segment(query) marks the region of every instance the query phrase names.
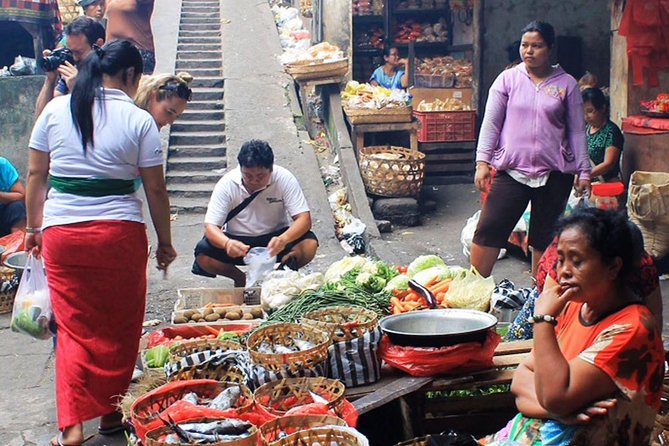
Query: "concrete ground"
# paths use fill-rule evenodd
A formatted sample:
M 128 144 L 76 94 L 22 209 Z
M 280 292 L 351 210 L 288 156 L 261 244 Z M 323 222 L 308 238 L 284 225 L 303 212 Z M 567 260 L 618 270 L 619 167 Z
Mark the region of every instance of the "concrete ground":
M 290 100 L 292 82 L 283 71 L 276 58 L 281 51 L 267 1 L 247 2 L 240 9 L 238 1 L 222 0 L 226 127 L 231 160 L 236 154 L 235 148 L 251 137 L 268 139 L 276 150 L 278 163 L 294 171 L 305 189 L 314 215 L 315 227 L 321 241 L 321 249 L 312 267 L 319 271 L 344 255 L 334 236 L 332 220 L 317 163 L 310 146 L 303 143 L 309 137 L 296 126 L 296 103 Z M 0 320 L 0 380 L 2 391 L 0 402 L 0 446 L 46 445 L 57 430 L 55 406 L 53 356 L 50 342 L 37 341 L 9 330 L 9 315 L 1 315 Z M 380 252 L 394 252 L 392 262 L 407 263 L 418 255 L 429 253 L 440 254 L 450 264 L 468 265 L 461 251 L 460 232 L 467 218 L 479 208 L 478 195 L 471 184 L 426 188 L 426 193 L 437 202 L 436 210 L 423 216 L 421 227 L 399 227 L 374 242 Z M 224 279 L 208 279 L 190 274 L 193 246 L 202 235 L 202 215 L 178 215 L 172 225 L 174 244 L 179 254 L 166 279 L 154 268 L 153 259 L 149 267 L 149 288 L 146 318 L 167 321 L 179 288 L 198 287 L 227 287 L 231 283 Z M 157 0 L 153 21 L 157 50 L 157 72 L 173 70 L 175 57 L 180 0 Z M 529 284 L 529 263 L 516 257 L 510 257 L 499 261 L 493 274 L 498 280 L 507 277 L 522 286 Z M 85 444 L 93 446 L 125 444 L 123 435 L 108 438 L 96 436 Z M 86 433 L 95 433 L 96 419 L 86 424 Z M 665 294 L 669 291 L 663 281 Z

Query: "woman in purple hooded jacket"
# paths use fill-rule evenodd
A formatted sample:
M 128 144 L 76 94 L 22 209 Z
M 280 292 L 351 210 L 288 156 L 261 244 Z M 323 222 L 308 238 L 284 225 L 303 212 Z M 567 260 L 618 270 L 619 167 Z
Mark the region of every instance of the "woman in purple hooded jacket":
M 578 175 L 577 193 L 590 188 L 590 164 L 588 159 L 581 94 L 576 80 L 557 65 L 550 65 L 550 52 L 555 39 L 553 27 L 548 23 L 533 21 L 522 30 L 520 53 L 522 63 L 501 73 L 490 88 L 477 148 L 475 183 L 479 190 L 485 190 L 493 167 L 497 172 L 493 179 L 473 240 L 470 263 L 485 277 L 490 275 L 498 255 L 527 206 L 531 202 L 529 244 L 532 248 L 532 275 L 542 254 L 553 238 L 553 226 L 563 212 L 574 181 L 574 175 Z

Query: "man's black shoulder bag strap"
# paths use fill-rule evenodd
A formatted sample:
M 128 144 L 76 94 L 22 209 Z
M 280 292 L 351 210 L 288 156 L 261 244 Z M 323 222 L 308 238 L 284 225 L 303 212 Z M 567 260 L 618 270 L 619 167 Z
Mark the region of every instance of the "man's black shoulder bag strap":
M 237 216 L 241 212 L 265 189 L 263 188 L 253 193 L 233 209 L 230 211 L 226 218 L 224 225 Z

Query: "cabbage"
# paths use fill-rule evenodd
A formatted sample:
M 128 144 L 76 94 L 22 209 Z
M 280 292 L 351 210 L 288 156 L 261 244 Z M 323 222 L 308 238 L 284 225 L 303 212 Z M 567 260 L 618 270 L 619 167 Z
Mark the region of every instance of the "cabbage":
M 452 279 L 461 278 L 465 277 L 468 273 L 468 270 L 462 267 L 458 266 L 449 266 L 448 269 L 448 273 L 446 277 L 444 278 L 450 278 Z
M 400 274 L 391 279 L 385 286 L 384 291 L 388 292 L 392 292 L 394 290 L 399 290 L 404 291 L 409 288 L 408 283 L 410 279 L 408 275 Z
M 411 262 L 408 267 L 407 271 L 407 275 L 412 278 L 418 272 L 429 268 L 435 266 L 445 266 L 445 262 L 438 256 L 434 255 L 424 255 L 418 257 Z
M 145 352 L 145 360 L 147 367 L 152 368 L 159 368 L 164 366 L 167 362 L 169 358 L 169 348 L 163 344 L 158 346 L 154 347 Z
M 440 281 L 451 277 L 449 268 L 446 266 L 435 266 L 430 268 L 420 271 L 413 276 L 412 279 L 422 285 L 424 285 L 436 276 L 438 277 L 438 281 Z
M 326 272 L 324 277 L 326 282 L 336 282 L 346 273 L 356 268 L 362 268 L 367 261 L 363 256 L 355 256 L 351 257 L 347 256 L 331 265 Z
M 473 268 L 464 275 L 453 280 L 444 298 L 449 307 L 471 309 L 482 311 L 488 311 L 495 284 L 493 277 L 484 278 Z

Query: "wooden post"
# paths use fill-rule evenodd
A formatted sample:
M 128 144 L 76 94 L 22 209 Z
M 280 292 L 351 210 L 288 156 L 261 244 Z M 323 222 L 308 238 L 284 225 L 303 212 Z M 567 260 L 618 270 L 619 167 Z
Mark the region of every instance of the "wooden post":
M 629 64 L 627 54 L 626 38 L 618 35 L 618 29 L 623 12 L 624 0 L 611 0 L 611 60 L 610 85 L 610 118 L 620 127 L 622 118 L 628 116 L 629 112 L 628 101 L 628 90 L 629 86 L 628 73 Z

